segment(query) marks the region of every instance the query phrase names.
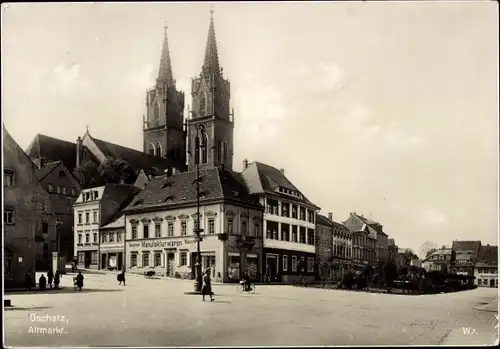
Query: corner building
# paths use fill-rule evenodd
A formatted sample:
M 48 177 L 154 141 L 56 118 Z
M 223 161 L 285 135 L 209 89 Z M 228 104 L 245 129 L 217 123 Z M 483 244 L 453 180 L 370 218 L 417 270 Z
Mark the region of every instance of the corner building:
M 304 268 L 304 275 L 306 279 L 312 280 L 316 272 L 316 247 L 315 243 L 316 213 L 320 208 L 308 200 L 286 177 L 283 170 L 279 170 L 271 166 L 257 162 L 250 164 L 245 160 L 243 164 L 243 170 L 242 175 L 251 194 L 259 196 L 260 203 L 265 207 L 264 222 L 263 252 L 264 256 L 263 274 L 272 281 L 291 282 L 300 280 L 300 261 Z
M 127 272 L 140 274 L 153 269 L 157 275 L 188 279 L 193 279 L 195 274 L 194 268 L 197 248 L 194 231 L 197 217 L 197 194 L 195 184 L 196 170 L 182 173 L 155 177 L 125 210 L 126 238 L 125 244 Z M 215 282 L 238 282 L 243 272 L 248 271 L 253 280 L 260 280 L 262 241 L 262 221 L 264 208 L 258 203 L 258 198 L 249 194 L 240 175 L 220 167 L 200 170 L 200 226 L 202 230 L 200 246 L 202 269 L 211 268 Z

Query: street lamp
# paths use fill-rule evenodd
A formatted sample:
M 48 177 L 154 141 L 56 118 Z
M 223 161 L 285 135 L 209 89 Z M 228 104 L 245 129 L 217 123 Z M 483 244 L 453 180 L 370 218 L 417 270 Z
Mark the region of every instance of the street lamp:
M 57 259 L 56 270 L 59 270 L 60 268 L 60 258 L 61 260 L 60 253 L 60 231 L 63 226 L 63 222 L 61 221 L 59 215 L 56 219 L 55 225 L 56 231 L 56 237 L 57 251 L 56 249 Z
M 195 227 L 193 231 L 194 232 L 197 245 L 195 268 L 195 283 L 194 288 L 195 292 L 201 292 L 202 286 L 201 256 L 200 247 L 200 242 L 202 239 L 200 235 L 203 231 L 200 227 L 200 184 L 201 180 L 199 170 L 199 165 L 201 160 L 201 156 L 200 152 L 202 148 L 206 148 L 205 139 L 205 127 L 201 124 L 196 127 L 195 150 L 196 174 L 196 197 L 197 219 Z

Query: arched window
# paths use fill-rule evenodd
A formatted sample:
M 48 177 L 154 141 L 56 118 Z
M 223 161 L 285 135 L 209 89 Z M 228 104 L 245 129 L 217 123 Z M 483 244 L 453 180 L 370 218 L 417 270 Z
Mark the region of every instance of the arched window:
M 159 116 L 160 118 L 159 106 L 156 102 L 154 105 L 153 116 L 153 125 L 155 126 L 159 126 Z
M 201 117 L 206 116 L 206 93 L 202 91 L 199 97 L 199 116 Z
M 157 142 L 156 145 L 155 150 L 156 148 L 155 154 L 156 156 L 161 157 L 162 155 L 162 153 L 161 144 Z
M 152 144 L 150 144 L 149 149 L 149 154 L 151 155 L 155 155 L 155 146 Z
M 207 135 L 203 135 L 203 140 L 202 144 L 200 145 L 200 151 L 201 159 L 201 163 L 207 163 L 208 161 L 208 150 L 207 152 L 208 144 L 208 139 Z M 203 146 L 201 146 L 201 145 L 205 145 Z

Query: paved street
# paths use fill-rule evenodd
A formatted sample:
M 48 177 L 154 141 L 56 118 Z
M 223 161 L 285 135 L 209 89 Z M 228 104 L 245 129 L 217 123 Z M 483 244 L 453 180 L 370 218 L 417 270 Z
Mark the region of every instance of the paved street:
M 147 280 L 141 277 L 129 276 L 125 287 L 117 285 L 115 274 L 85 274 L 85 291 L 80 292 L 69 290 L 59 293 L 14 294 L 9 296 L 15 307 L 5 311 L 5 342 L 10 346 L 187 346 L 266 345 L 421 345 L 482 343 L 491 345 L 495 339 L 496 312 L 473 309 L 498 298 L 498 289 L 480 289 L 459 293 L 423 296 L 411 296 L 376 294 L 335 290 L 309 289 L 290 286 L 257 286 L 256 294 L 237 294 L 235 285 L 214 285 L 216 302 L 202 302 L 200 297 L 183 295 L 183 291 L 192 291 L 192 282 L 180 280 Z M 52 328 L 57 326 L 64 329 L 58 334 L 37 334 L 35 328 Z M 35 316 L 59 317 L 59 322 L 33 321 Z M 72 274 L 62 278 L 62 286 L 72 286 Z M 467 334 L 463 333 L 463 327 L 475 329 Z

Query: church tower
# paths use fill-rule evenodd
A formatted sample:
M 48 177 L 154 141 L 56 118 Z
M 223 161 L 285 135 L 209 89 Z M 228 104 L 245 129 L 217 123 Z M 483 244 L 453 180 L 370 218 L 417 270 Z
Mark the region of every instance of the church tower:
M 201 168 L 209 168 L 223 165 L 225 169 L 232 170 L 233 160 L 233 136 L 234 124 L 233 115 L 230 111 L 230 82 L 224 78 L 222 68 L 219 63 L 213 16 L 213 10 L 211 10 L 210 22 L 204 60 L 200 75 L 192 80 L 191 92 L 192 96 L 192 109 L 190 117 L 187 123 L 188 159 L 188 170 L 194 169 L 198 161 Z M 204 130 L 204 139 L 203 145 L 197 153 L 195 140 L 200 124 Z
M 186 164 L 186 134 L 184 130 L 183 118 L 185 93 L 176 89 L 176 82 L 173 77 L 171 61 L 168 43 L 167 30 L 166 24 L 158 74 L 155 86 L 146 92 L 146 107 L 147 113 L 144 117 L 143 124 L 143 142 L 144 152 L 157 156 L 166 158 L 172 161 L 172 165 L 180 169 L 184 169 Z

